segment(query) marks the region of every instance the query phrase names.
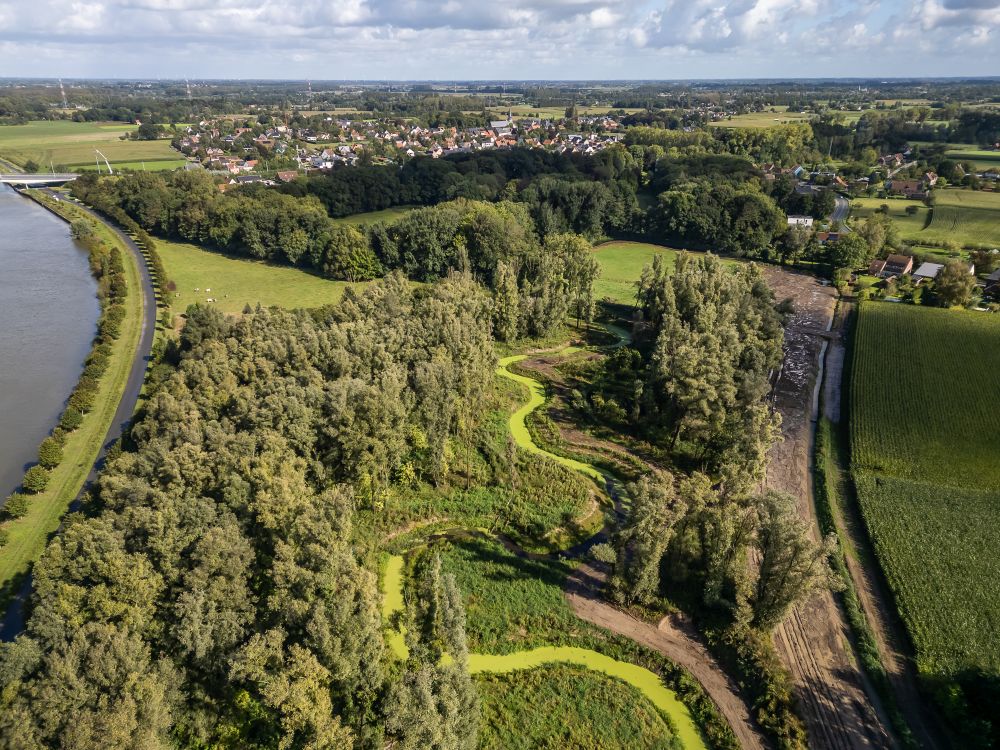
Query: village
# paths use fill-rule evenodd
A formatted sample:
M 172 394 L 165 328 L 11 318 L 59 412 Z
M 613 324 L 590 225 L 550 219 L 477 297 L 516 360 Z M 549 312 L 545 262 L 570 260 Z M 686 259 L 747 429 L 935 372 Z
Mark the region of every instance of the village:
M 567 121 L 537 118 L 515 118 L 509 115 L 504 119 L 491 121 L 484 127 L 426 127 L 416 124 L 400 124 L 387 120 L 356 120 L 327 116 L 314 126 L 296 127 L 283 124 L 235 126 L 231 120 L 204 121 L 185 128 L 173 142 L 176 148 L 210 170 L 233 175 L 237 184 L 264 180 L 263 172 L 273 173 L 278 180 L 291 181 L 298 172 L 348 166 L 398 163 L 417 156 L 436 158 L 456 154 L 503 148 L 543 148 L 559 153 L 593 154 L 623 140 L 624 128 L 616 118 L 609 116 L 580 117 L 573 121 L 579 130 L 570 132 Z

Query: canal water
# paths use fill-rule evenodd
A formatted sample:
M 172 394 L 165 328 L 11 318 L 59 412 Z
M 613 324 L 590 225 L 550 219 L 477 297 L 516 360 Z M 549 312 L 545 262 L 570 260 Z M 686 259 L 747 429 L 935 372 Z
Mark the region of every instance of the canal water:
M 99 312 L 95 282 L 90 273 L 86 251 L 71 239 L 67 223 L 5 185 L 0 185 L 0 504 L 18 486 L 26 466 L 36 460 L 38 445 L 55 425 L 80 374 L 95 335 Z

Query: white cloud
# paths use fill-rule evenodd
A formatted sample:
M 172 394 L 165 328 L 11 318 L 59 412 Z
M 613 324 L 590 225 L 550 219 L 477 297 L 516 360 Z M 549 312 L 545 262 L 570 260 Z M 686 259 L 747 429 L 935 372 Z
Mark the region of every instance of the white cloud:
M 816 0 L 507 0 L 493 3 L 464 0 L 281 0 L 0 0 L 0 43 L 19 54 L 5 57 L 2 74 L 49 74 L 282 77 L 436 77 L 447 78 L 674 77 L 818 75 L 840 74 L 915 75 L 914 51 L 934 50 L 918 62 L 925 74 L 993 73 L 962 53 L 975 44 L 979 62 L 999 53 L 1000 0 L 845 0 L 827 4 Z M 844 49 L 851 49 L 853 70 L 844 67 Z M 883 67 L 871 69 L 872 59 Z

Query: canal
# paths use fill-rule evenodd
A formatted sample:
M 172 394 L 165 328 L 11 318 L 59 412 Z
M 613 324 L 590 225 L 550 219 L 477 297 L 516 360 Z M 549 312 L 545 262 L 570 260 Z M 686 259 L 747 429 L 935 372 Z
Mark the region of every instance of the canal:
M 71 238 L 67 223 L 5 185 L 0 185 L 0 503 L 17 487 L 27 465 L 35 461 L 38 445 L 55 425 L 80 374 L 94 336 L 99 314 L 96 285 L 91 275 L 86 251 Z

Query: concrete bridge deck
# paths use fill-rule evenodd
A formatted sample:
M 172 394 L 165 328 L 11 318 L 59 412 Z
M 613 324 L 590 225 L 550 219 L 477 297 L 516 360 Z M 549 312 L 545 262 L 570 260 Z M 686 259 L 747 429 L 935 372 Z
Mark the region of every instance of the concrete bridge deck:
M 80 175 L 76 173 L 40 173 L 36 174 L 22 173 L 0 173 L 0 183 L 22 186 L 39 186 L 64 184 L 76 179 Z

